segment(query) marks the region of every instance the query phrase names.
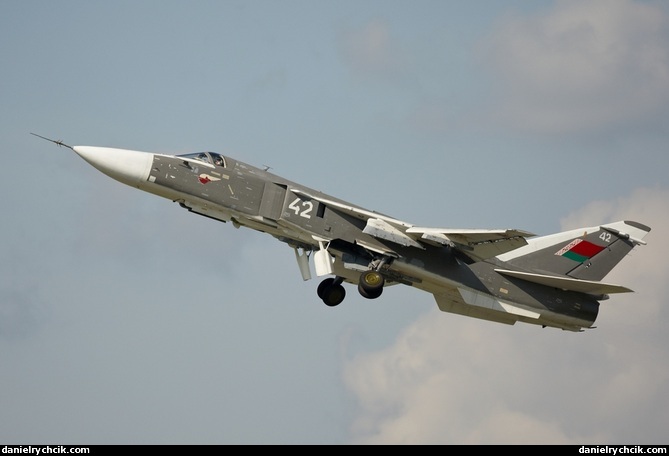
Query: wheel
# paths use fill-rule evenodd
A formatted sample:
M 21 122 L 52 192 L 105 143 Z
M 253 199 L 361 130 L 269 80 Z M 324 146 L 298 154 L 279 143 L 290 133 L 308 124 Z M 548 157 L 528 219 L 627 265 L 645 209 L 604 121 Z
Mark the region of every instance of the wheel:
M 342 284 L 334 278 L 325 278 L 319 285 L 317 289 L 317 294 L 327 306 L 333 307 L 338 305 L 344 300 L 346 292 Z
M 346 292 L 342 284 L 334 284 L 325 288 L 323 294 L 323 302 L 328 306 L 333 307 L 338 305 L 344 300 Z
M 379 297 L 382 294 L 383 288 L 379 288 L 373 291 L 369 291 L 365 290 L 359 283 L 358 287 L 358 291 L 360 295 L 367 299 L 375 299 Z
M 325 278 L 319 285 L 317 289 L 317 294 L 320 299 L 324 299 L 324 293 L 326 289 L 332 286 L 335 280 L 334 278 Z
M 377 298 L 381 295 L 385 281 L 384 277 L 378 272 L 373 270 L 369 270 L 362 273 L 359 280 L 358 290 L 362 296 L 369 299 L 373 299 Z

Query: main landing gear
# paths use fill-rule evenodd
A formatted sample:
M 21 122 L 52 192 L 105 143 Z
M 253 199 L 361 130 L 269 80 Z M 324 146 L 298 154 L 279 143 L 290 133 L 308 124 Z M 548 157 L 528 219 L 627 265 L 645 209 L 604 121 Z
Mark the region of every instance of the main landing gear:
M 323 280 L 319 285 L 316 292 L 326 305 L 331 307 L 336 306 L 344 300 L 346 292 L 342 284 L 344 278 L 340 277 L 330 277 Z M 385 280 L 383 276 L 376 270 L 369 270 L 362 273 L 359 280 L 358 289 L 359 293 L 364 297 L 368 299 L 374 299 L 379 297 L 382 293 Z

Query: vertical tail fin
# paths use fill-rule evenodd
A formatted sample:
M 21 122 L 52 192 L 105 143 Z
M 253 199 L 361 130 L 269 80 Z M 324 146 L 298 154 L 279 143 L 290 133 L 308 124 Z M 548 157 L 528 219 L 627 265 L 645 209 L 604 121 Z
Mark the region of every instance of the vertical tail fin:
M 515 268 L 554 275 L 565 275 L 576 279 L 600 281 L 637 245 L 646 243 L 642 239 L 651 231 L 648 226 L 632 221 L 619 221 L 613 223 L 567 231 L 528 240 L 528 245 L 497 257 Z

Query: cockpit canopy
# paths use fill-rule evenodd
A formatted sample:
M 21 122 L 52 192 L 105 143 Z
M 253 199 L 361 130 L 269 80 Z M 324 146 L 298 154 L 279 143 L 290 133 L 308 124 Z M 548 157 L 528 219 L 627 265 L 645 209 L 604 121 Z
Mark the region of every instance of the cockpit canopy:
M 226 167 L 225 160 L 223 156 L 217 153 L 211 152 L 195 152 L 197 153 L 184 154 L 178 156 L 181 157 L 201 161 L 205 163 L 213 165 L 222 167 Z

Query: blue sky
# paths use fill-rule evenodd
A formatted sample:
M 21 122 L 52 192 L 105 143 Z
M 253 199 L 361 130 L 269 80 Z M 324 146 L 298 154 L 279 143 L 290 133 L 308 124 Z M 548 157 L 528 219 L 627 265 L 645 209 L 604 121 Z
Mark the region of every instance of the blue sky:
M 0 274 L 0 442 L 22 444 L 347 444 L 406 443 L 429 444 L 665 444 L 669 417 L 666 254 L 669 222 L 669 7 L 661 1 L 263 1 L 4 2 L 0 7 L 0 103 L 2 153 L 5 165 Z M 624 219 L 651 225 L 647 246 L 639 247 L 606 279 L 637 291 L 603 302 L 595 330 L 577 334 L 518 324 L 510 327 L 439 312 L 432 296 L 406 287 L 393 287 L 372 302 L 353 293 L 338 308 L 325 308 L 316 295 L 317 280 L 303 282 L 291 250 L 267 235 L 194 216 L 167 200 L 126 187 L 102 175 L 70 151 L 34 138 L 31 131 L 76 145 L 109 146 L 174 154 L 213 149 L 332 195 L 418 225 L 453 228 L 517 228 L 541 234 Z

